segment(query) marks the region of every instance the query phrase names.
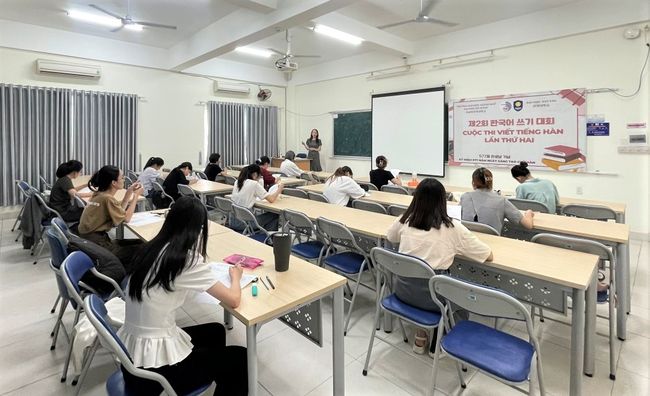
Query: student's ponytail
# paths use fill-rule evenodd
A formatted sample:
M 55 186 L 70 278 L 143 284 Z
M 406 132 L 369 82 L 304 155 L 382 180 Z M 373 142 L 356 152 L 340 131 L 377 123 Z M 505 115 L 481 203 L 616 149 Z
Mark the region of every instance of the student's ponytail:
M 119 178 L 120 170 L 115 166 L 109 165 L 104 166 L 97 172 L 92 176 L 88 183 L 88 187 L 91 191 L 98 192 L 103 192 L 108 190 L 111 186 L 113 181 L 117 181 Z
M 511 168 L 511 173 L 513 178 L 523 177 L 527 177 L 530 173 L 528 169 L 528 163 L 524 161 L 521 161 L 519 165 L 516 165 Z
M 386 167 L 387 163 L 387 159 L 385 156 L 381 155 L 377 157 L 376 158 L 376 164 L 377 168 L 382 169 L 383 169 Z

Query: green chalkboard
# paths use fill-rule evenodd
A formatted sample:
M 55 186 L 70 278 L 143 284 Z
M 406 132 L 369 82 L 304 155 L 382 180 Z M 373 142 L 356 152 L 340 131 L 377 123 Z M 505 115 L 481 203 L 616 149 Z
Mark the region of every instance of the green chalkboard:
M 362 111 L 360 112 L 340 113 L 333 119 L 334 125 L 333 129 L 334 133 L 334 156 L 348 156 L 371 157 L 372 141 L 372 111 Z

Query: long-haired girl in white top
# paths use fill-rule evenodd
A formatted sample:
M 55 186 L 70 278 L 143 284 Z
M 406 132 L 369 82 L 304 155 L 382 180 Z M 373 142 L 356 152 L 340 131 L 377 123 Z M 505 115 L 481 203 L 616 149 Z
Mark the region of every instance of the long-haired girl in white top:
M 326 186 L 323 193 L 330 203 L 342 206 L 347 206 L 350 201 L 350 198 L 355 199 L 362 197 L 367 193 L 352 179 L 353 173 L 350 167 L 346 166 L 338 168 L 326 181 Z
M 125 321 L 118 334 L 128 349 L 135 366 L 159 373 L 166 378 L 178 394 L 187 394 L 202 385 L 214 381 L 217 385 L 214 395 L 247 395 L 247 372 L 246 349 L 242 347 L 225 345 L 225 329 L 220 323 L 208 323 L 180 329 L 175 322 L 175 311 L 181 307 L 191 292 L 206 292 L 230 307 L 238 307 L 241 296 L 240 283 L 242 268 L 234 265 L 230 270 L 231 286 L 227 287 L 218 281 L 205 261 L 208 230 L 207 212 L 203 204 L 195 197 L 181 197 L 172 206 L 158 235 L 144 246 L 133 259 L 137 265 L 129 281 Z M 158 383 L 136 377 L 122 369 L 129 394 L 158 395 L 162 389 Z

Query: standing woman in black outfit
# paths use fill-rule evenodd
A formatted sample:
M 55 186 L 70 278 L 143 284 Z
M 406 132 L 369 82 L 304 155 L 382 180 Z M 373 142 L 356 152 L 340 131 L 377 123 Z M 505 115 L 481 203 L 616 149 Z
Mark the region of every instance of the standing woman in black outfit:
M 302 145 L 309 151 L 307 156 L 310 160 L 310 171 L 318 172 L 322 171 L 322 167 L 320 161 L 320 157 L 319 153 L 323 144 L 319 138 L 319 133 L 317 129 L 312 129 L 310 133 L 310 138 Z

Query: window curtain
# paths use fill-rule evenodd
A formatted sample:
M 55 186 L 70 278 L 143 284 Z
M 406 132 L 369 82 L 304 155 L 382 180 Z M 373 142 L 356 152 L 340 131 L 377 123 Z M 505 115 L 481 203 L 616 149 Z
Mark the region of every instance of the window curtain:
M 43 176 L 50 183 L 54 183 L 56 169 L 60 163 L 69 160 L 70 150 L 70 110 L 72 91 L 68 89 L 25 86 L 6 84 L 0 84 L 0 206 L 16 205 L 22 201 L 15 180 L 24 180 L 39 190 L 40 184 L 39 176 Z
M 92 173 L 98 171 L 103 165 L 115 165 L 124 171 L 135 170 L 137 153 L 136 142 L 138 95 L 74 90 L 73 123 L 74 130 L 73 139 L 73 157 L 83 162 L 85 173 Z
M 264 154 L 271 156 L 277 153 L 278 147 L 278 107 L 260 106 L 247 104 L 210 101 L 208 105 L 209 151 L 221 154 L 225 165 L 230 165 L 251 163 Z

